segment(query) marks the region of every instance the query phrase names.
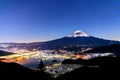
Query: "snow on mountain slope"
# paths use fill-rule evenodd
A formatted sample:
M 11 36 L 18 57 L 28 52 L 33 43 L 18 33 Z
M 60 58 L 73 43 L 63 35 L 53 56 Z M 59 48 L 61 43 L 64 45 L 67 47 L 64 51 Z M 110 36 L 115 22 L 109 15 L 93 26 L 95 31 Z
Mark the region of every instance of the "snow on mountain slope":
M 71 34 L 66 37 L 72 37 L 70 38 L 75 37 L 89 37 L 89 35 L 85 33 L 80 30 L 75 31 L 73 34 Z

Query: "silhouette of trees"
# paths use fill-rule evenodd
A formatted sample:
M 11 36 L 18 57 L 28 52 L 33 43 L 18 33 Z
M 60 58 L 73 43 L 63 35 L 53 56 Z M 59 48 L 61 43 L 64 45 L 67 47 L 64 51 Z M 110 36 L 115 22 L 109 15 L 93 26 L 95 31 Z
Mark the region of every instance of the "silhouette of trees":
M 42 58 L 40 62 L 38 65 L 38 69 L 43 70 L 44 70 L 45 65 L 42 60 Z

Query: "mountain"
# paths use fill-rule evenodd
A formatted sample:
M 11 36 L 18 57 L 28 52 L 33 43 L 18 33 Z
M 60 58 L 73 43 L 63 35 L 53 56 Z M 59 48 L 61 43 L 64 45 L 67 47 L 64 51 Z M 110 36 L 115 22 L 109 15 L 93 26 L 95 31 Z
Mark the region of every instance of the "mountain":
M 105 46 L 113 44 L 120 44 L 120 42 L 116 41 L 109 40 L 98 38 L 91 36 L 90 36 L 87 34 L 79 30 L 76 31 L 72 34 L 66 36 L 62 38 L 57 39 L 45 42 L 30 43 L 29 46 L 30 47 L 34 47 L 35 48 L 39 47 L 41 49 L 56 49 L 70 47 L 76 47 L 76 46 L 80 48 L 78 49 L 83 48 L 93 48 L 101 46 Z
M 0 56 L 10 55 L 11 54 L 16 54 L 14 53 L 3 51 L 0 50 Z
M 85 53 L 103 53 L 107 52 L 114 53 L 118 56 L 120 56 L 120 44 L 115 44 L 113 45 L 112 45 L 100 47 L 94 48 L 96 49 L 86 51 Z
M 26 43 L 12 43 L 8 46 L 6 47 L 11 48 L 15 47 L 18 48 L 22 48 L 31 50 L 34 49 L 41 49 L 39 50 L 48 49 L 64 49 L 70 47 L 70 48 L 79 47 L 79 49 L 86 48 L 94 48 L 102 46 L 105 46 L 113 44 L 120 44 L 120 42 L 116 41 L 108 40 L 99 38 L 92 36 L 89 35 L 79 30 L 78 30 L 73 33 L 62 38 L 57 39 L 49 41 L 43 42 Z M 8 44 L 7 42 L 6 44 Z M 1 44 L 2 46 L 2 43 Z

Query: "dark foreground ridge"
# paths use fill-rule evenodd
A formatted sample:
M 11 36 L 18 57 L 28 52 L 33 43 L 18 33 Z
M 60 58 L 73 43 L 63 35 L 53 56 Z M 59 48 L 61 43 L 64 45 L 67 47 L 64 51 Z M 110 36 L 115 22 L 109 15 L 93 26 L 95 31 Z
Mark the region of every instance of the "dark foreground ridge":
M 87 80 L 85 79 L 90 79 L 95 80 L 100 79 L 102 80 L 111 78 L 114 79 L 118 79 L 120 78 L 118 74 L 120 71 L 120 58 L 118 57 L 97 57 L 99 58 L 95 58 L 88 60 L 76 59 L 78 60 L 67 60 L 63 61 L 62 65 L 63 64 L 70 64 L 68 63 L 76 64 L 80 64 L 84 66 L 82 67 L 81 67 L 70 72 L 60 76 L 55 79 L 56 80 L 62 80 L 60 79 L 65 80 L 79 80 L 83 79 Z
M 52 79 L 51 75 L 48 74 L 42 71 L 37 71 L 27 68 L 16 63 L 6 63 L 0 62 L 0 69 L 1 77 L 0 75 L 1 80 L 9 80 L 7 79 L 12 80 L 52 80 Z M 8 76 L 10 77 L 7 77 Z
M 46 73 L 43 71 L 42 70 L 40 71 L 33 70 L 20 65 L 16 63 L 6 63 L 0 62 L 0 66 L 1 80 L 3 79 L 4 80 L 8 80 L 8 77 L 6 76 L 10 76 L 9 79 L 10 80 L 26 80 L 24 79 L 29 80 L 73 80 L 90 79 L 96 80 L 99 79 L 103 79 L 101 80 L 105 79 L 114 78 L 114 80 L 118 78 L 118 79 L 120 78 L 118 74 L 120 71 L 120 58 L 118 57 L 97 57 L 99 58 L 95 58 L 88 60 L 84 60 L 80 59 L 74 60 L 66 60 L 61 63 L 64 64 L 78 64 L 83 65 L 83 66 L 72 71 L 59 76 L 58 77 L 53 79 L 50 74 Z

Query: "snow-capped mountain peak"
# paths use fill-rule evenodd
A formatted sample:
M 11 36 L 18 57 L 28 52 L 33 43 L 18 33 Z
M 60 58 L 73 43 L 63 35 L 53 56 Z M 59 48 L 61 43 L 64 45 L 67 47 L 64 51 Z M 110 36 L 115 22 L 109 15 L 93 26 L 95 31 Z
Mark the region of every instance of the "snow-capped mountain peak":
M 68 35 L 67 37 L 89 37 L 89 35 L 80 30 L 76 30 L 73 34 Z

